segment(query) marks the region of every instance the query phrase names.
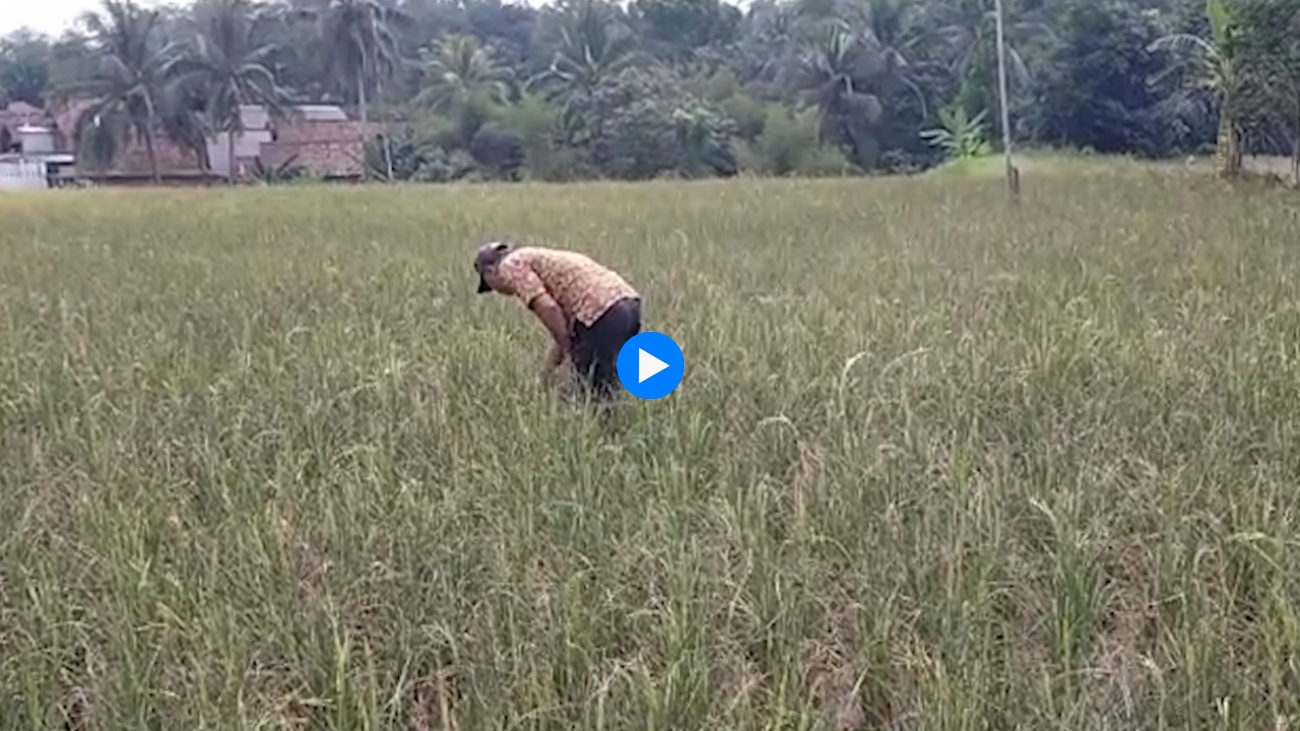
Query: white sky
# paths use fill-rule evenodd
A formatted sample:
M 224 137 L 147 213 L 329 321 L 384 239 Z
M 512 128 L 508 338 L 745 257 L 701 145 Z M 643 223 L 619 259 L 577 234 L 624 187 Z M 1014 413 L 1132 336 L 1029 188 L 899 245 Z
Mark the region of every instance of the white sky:
M 56 37 L 73 25 L 80 14 L 87 10 L 98 10 L 101 6 L 99 0 L 0 0 L 0 35 L 7 34 L 25 26 L 37 31 Z M 154 6 L 162 4 L 156 0 L 139 0 L 142 6 Z
M 0 35 L 5 35 L 25 26 L 42 33 L 56 37 L 73 26 L 79 16 L 87 10 L 98 10 L 101 6 L 100 0 L 0 0 Z M 146 7 L 157 7 L 163 5 L 189 5 L 191 0 L 137 0 L 137 4 Z M 524 4 L 534 6 L 544 5 L 550 0 L 524 0 Z
M 56 37 L 71 28 L 81 14 L 88 10 L 98 10 L 101 6 L 100 0 L 0 0 L 0 36 L 25 27 Z M 137 0 L 138 4 L 147 7 L 155 7 L 166 4 L 188 5 L 190 0 Z M 536 7 L 546 4 L 550 0 L 524 0 L 524 4 Z M 732 3 L 746 8 L 747 0 L 737 3 Z

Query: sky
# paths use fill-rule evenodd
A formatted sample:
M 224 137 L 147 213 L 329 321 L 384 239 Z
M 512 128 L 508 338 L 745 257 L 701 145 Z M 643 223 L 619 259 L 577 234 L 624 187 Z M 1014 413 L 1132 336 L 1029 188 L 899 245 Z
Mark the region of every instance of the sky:
M 97 9 L 102 6 L 98 0 L 0 0 L 0 35 L 8 34 L 25 26 L 42 33 L 54 36 L 60 35 L 65 29 L 70 28 L 84 11 Z M 139 4 L 143 6 L 154 6 L 160 3 L 149 0 L 142 0 Z
M 87 10 L 98 10 L 101 6 L 100 0 L 0 0 L 0 36 L 5 35 L 25 26 L 42 33 L 56 37 L 73 26 L 79 16 Z M 161 0 L 137 0 L 137 4 L 146 7 L 155 7 L 166 4 L 177 4 Z M 543 4 L 544 0 L 525 0 L 524 4 L 536 6 Z M 188 4 L 188 0 L 184 0 L 178 4 Z

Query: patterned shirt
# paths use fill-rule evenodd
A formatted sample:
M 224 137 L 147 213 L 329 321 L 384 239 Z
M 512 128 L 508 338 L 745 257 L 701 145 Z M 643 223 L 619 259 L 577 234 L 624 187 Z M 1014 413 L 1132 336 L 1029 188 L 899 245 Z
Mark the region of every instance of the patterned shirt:
M 549 293 L 568 317 L 590 326 L 619 299 L 640 296 L 620 275 L 602 266 L 586 256 L 575 252 L 534 247 L 522 247 L 507 254 L 498 264 L 497 275 L 510 291 L 528 307 L 542 293 Z

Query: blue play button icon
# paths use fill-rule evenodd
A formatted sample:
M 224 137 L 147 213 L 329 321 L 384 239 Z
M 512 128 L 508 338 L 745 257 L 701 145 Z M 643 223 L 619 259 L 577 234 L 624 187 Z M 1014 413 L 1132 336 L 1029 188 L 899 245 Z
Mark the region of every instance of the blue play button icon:
M 616 364 L 618 376 L 625 389 L 635 397 L 646 400 L 657 400 L 673 392 L 684 377 L 684 358 L 679 346 L 669 337 L 657 332 L 643 332 L 628 340 L 619 352 Z

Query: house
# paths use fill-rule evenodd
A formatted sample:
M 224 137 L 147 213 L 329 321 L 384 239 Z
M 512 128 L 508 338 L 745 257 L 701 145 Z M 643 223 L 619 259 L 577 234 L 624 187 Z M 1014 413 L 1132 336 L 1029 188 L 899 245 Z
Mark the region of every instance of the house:
M 17 128 L 22 126 L 39 124 L 45 121 L 46 115 L 45 111 L 39 108 L 23 102 L 12 102 L 7 107 L 0 109 L 0 136 L 4 136 L 8 142 L 0 143 L 0 153 L 13 151 L 4 147 L 14 143 L 12 137 L 16 132 Z
M 197 151 L 178 144 L 161 133 L 154 138 L 154 152 L 162 183 L 172 185 L 189 185 L 210 183 L 218 179 L 211 171 L 205 169 Z M 147 149 L 141 140 L 133 139 L 110 166 L 102 170 L 79 164 L 76 170 L 77 177 L 98 183 L 122 185 L 152 184 L 151 166 Z M 74 137 L 78 118 L 95 102 L 91 99 L 77 98 L 53 106 L 49 113 L 56 135 L 57 149 L 73 154 L 76 149 Z
M 258 158 L 261 145 L 274 139 L 268 113 L 263 107 L 255 105 L 240 105 L 240 111 L 244 132 L 235 135 L 234 157 L 237 177 L 245 177 L 251 172 L 254 161 Z M 214 173 L 224 178 L 229 176 L 230 168 L 229 155 L 231 151 L 229 143 L 231 132 L 217 132 L 207 144 L 207 152 L 210 166 Z
M 37 126 L 45 123 L 46 117 L 44 110 L 23 102 L 14 102 L 0 110 L 0 154 L 7 154 L 19 152 L 18 129 L 27 126 Z
M 288 164 L 302 167 L 308 174 L 328 180 L 358 180 L 364 173 L 363 157 L 366 140 L 382 131 L 382 125 L 351 120 L 341 108 L 335 105 L 299 105 L 291 108 L 282 120 L 273 120 L 263 106 L 251 105 L 240 108 L 245 130 L 235 138 L 235 168 L 237 177 L 247 177 L 259 161 L 266 168 L 275 168 Z M 223 176 L 228 175 L 228 135 L 220 132 L 208 147 L 214 170 Z
M 273 119 L 261 105 L 247 105 L 240 108 L 245 131 L 234 136 L 234 168 L 237 179 L 250 178 L 258 163 L 269 169 L 288 164 L 301 168 L 309 175 L 328 180 L 356 180 L 362 178 L 364 141 L 382 130 L 380 123 L 360 124 L 335 105 L 301 105 L 290 108 L 283 119 Z M 75 123 L 94 100 L 79 98 L 60 103 L 47 110 L 16 102 L 0 112 L 0 153 L 18 154 L 19 128 L 42 128 L 49 139 L 44 145 L 65 156 L 73 155 Z M 201 152 L 177 143 L 161 134 L 154 138 L 154 151 L 162 183 L 176 185 L 210 184 L 225 179 L 231 169 L 229 135 L 224 132 L 213 134 Z M 99 170 L 83 165 L 59 174 L 59 178 L 70 176 L 104 184 L 125 185 L 147 185 L 152 183 L 149 155 L 143 142 L 133 138 L 107 169 Z M 17 162 L 9 160 L 8 175 L 15 179 L 19 175 Z M 31 161 L 22 166 L 25 181 L 33 177 Z
M 0 190 L 40 189 L 67 183 L 72 178 L 73 156 L 57 152 L 54 129 L 35 123 L 45 115 L 41 109 L 19 104 L 0 110 Z
M 275 168 L 290 162 L 310 175 L 329 180 L 359 180 L 363 173 L 363 152 L 366 138 L 382 131 L 382 126 L 374 123 L 365 125 L 350 119 L 337 105 L 300 105 L 289 108 L 283 119 L 275 120 L 262 105 L 242 105 L 240 109 L 244 131 L 234 135 L 234 169 L 236 179 L 249 179 L 259 162 L 266 168 Z M 230 132 L 217 132 L 205 144 L 208 167 L 204 169 L 196 151 L 181 146 L 162 136 L 155 138 L 155 150 L 163 182 L 195 184 L 227 179 L 230 172 Z M 148 156 L 143 145 L 134 140 L 110 171 L 87 175 L 95 180 L 120 184 L 150 182 Z M 74 130 L 77 117 L 90 102 L 83 100 L 62 110 L 60 128 Z

